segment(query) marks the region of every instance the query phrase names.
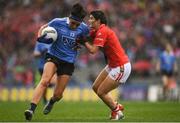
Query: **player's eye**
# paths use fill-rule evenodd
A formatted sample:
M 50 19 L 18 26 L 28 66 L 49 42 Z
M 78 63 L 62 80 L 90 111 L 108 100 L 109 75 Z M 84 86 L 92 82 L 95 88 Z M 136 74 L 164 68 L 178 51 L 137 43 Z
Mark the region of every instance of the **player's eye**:
M 72 21 L 71 20 L 71 24 L 77 27 L 81 24 L 76 22 Z

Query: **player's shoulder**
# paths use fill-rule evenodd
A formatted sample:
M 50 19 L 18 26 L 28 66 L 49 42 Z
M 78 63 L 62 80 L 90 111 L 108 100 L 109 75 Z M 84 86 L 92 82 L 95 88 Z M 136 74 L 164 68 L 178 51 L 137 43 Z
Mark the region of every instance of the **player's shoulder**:
M 110 31 L 108 27 L 105 25 L 101 25 L 96 34 L 99 36 L 102 35 L 104 35 L 108 34 L 109 30 Z
M 67 17 L 63 17 L 65 18 L 56 18 L 52 19 L 49 23 L 50 24 L 54 23 L 55 24 L 60 24 L 68 22 L 67 21 Z
M 161 58 L 166 57 L 167 57 L 167 53 L 164 49 L 164 51 L 161 51 L 160 56 Z
M 84 22 L 82 22 L 80 26 L 88 28 L 88 25 Z
M 98 30 L 100 32 L 106 32 L 111 30 L 107 25 L 103 24 L 103 26 L 102 24 Z
M 79 30 L 80 30 L 84 33 L 89 33 L 89 28 L 87 24 L 83 22 L 82 22 L 78 28 L 76 29 Z
M 67 21 L 67 17 L 63 17 L 65 18 L 55 18 L 51 21 L 58 22 L 66 22 Z
M 109 37 L 110 35 L 112 39 L 113 38 L 117 37 L 117 36 L 114 30 L 110 28 L 110 27 L 106 25 L 107 26 L 104 26 L 101 30 L 102 33 L 108 35 Z
M 85 29 L 89 29 L 88 25 L 86 23 L 82 22 L 79 27 L 80 28 Z

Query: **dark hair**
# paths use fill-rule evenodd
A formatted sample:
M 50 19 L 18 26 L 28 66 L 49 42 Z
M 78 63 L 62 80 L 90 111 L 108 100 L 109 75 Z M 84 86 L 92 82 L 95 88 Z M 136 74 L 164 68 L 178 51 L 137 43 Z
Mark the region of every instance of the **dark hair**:
M 75 4 L 74 4 L 72 8 L 70 17 L 73 19 L 77 20 L 78 21 L 82 21 L 86 15 L 87 13 L 84 9 L 82 5 L 78 3 L 77 3 Z
M 105 14 L 100 10 L 96 10 L 89 13 L 97 20 L 100 20 L 101 24 L 107 24 L 107 20 Z

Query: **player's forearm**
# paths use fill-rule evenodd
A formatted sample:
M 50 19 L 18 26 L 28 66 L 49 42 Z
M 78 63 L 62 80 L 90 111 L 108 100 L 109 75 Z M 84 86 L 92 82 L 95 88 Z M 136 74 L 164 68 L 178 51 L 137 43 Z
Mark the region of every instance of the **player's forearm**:
M 41 35 L 42 30 L 49 25 L 47 24 L 46 24 L 42 26 L 41 27 L 38 32 L 38 37 L 42 36 Z
M 175 62 L 174 67 L 174 71 L 177 72 L 178 72 L 178 66 L 177 62 Z
M 88 42 L 85 42 L 85 45 L 88 50 L 91 54 L 95 54 L 98 50 L 98 47 L 93 45 Z

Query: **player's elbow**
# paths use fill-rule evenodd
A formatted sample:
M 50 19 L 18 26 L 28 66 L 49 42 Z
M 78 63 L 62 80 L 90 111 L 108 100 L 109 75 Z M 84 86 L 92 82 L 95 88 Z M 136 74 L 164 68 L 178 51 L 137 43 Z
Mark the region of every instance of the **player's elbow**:
M 36 52 L 36 50 L 33 54 L 34 57 L 38 57 L 42 55 L 41 54 L 40 52 Z
M 89 49 L 89 52 L 92 54 L 94 54 L 98 51 L 94 49 L 93 49 Z
M 90 50 L 88 51 L 92 54 L 93 54 L 97 53 L 93 50 Z

